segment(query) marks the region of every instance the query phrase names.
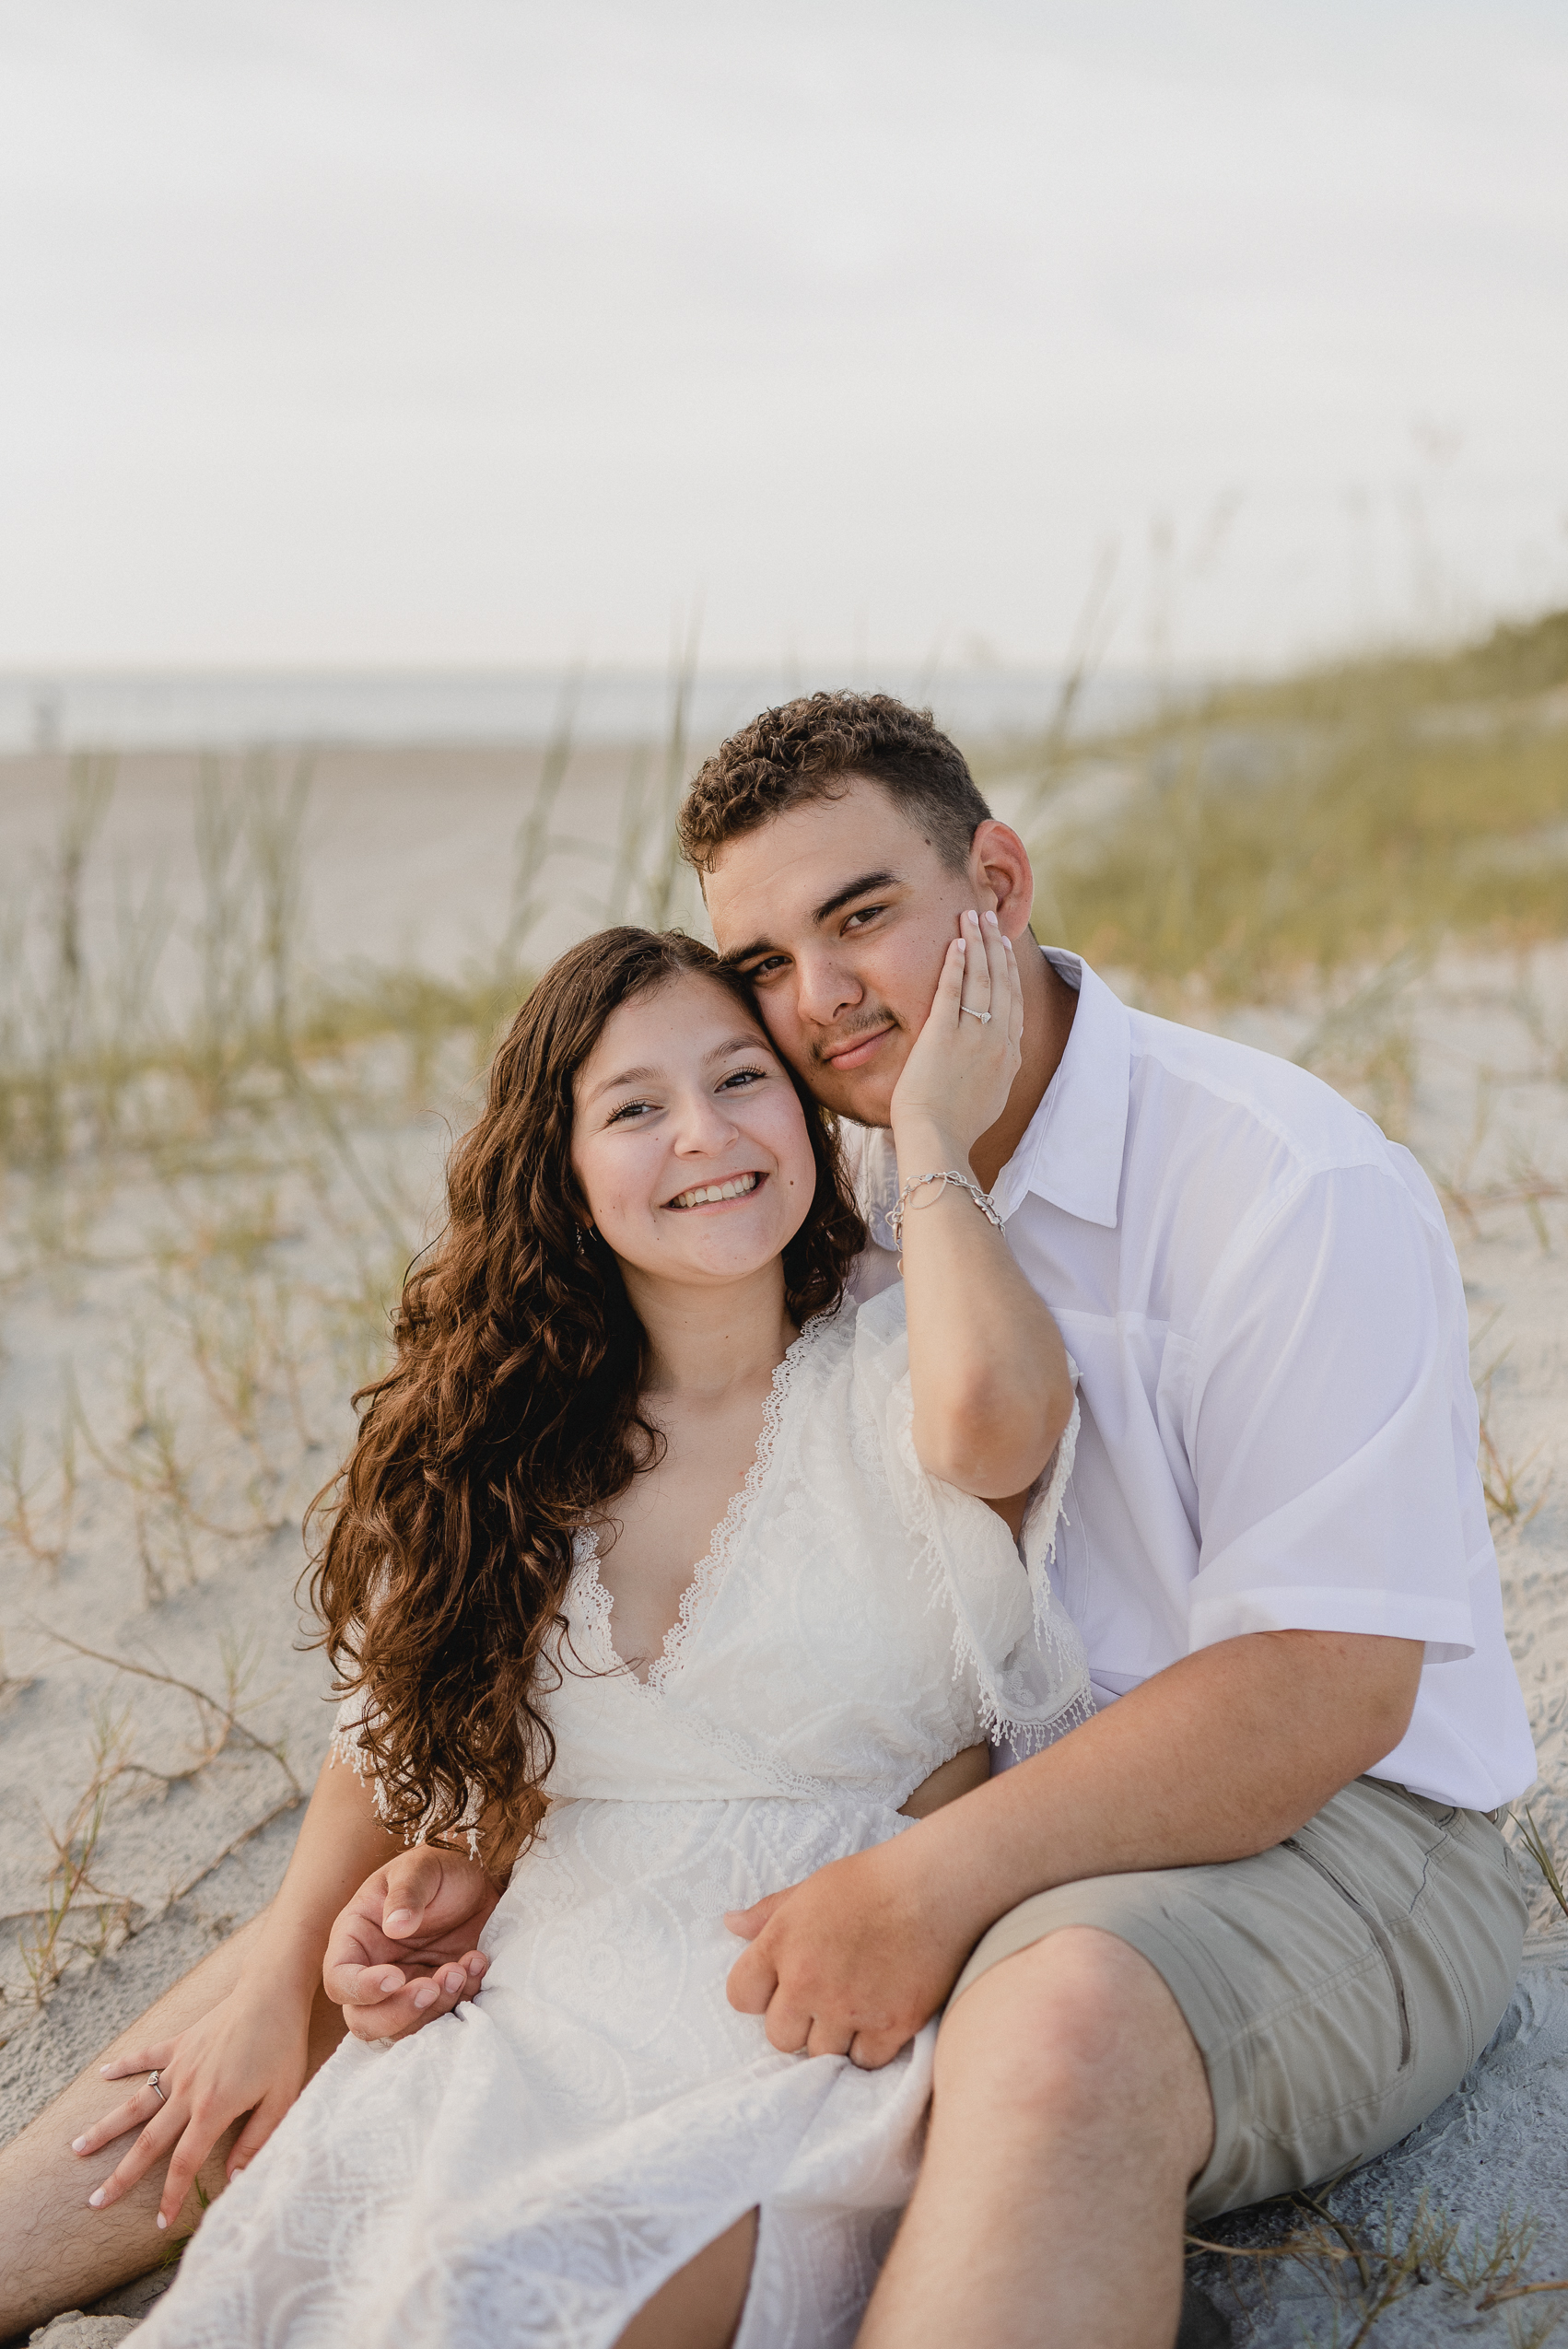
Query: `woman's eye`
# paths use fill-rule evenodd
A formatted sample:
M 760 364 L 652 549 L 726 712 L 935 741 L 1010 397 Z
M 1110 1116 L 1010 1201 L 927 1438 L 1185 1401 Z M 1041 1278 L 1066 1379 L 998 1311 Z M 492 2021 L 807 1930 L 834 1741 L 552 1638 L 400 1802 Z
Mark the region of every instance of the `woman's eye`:
M 737 1085 L 749 1085 L 765 1078 L 768 1072 L 760 1067 L 731 1071 L 723 1081 L 720 1090 L 727 1090 Z
M 654 1104 L 642 1101 L 635 1101 L 622 1104 L 614 1111 L 607 1122 L 612 1124 L 637 1117 L 640 1113 L 650 1110 Z

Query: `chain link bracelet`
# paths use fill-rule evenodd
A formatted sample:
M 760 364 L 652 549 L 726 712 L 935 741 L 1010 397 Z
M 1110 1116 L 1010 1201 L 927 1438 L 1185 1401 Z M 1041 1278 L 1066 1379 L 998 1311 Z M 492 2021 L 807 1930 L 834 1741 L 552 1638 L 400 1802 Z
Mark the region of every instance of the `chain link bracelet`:
M 903 1186 L 896 1204 L 888 1217 L 888 1223 L 898 1256 L 898 1268 L 902 1271 L 902 1233 L 907 1203 L 913 1192 L 928 1185 L 938 1184 L 938 1198 L 949 1184 L 954 1185 L 968 1194 L 976 1207 L 999 1232 L 1003 1229 L 1002 1219 L 991 1197 L 970 1177 L 957 1170 L 944 1169 L 927 1173 L 912 1177 Z

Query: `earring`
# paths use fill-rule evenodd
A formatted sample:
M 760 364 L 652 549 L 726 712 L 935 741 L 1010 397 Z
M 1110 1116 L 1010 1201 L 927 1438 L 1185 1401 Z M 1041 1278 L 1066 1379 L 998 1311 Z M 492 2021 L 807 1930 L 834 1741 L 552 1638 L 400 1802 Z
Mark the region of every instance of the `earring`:
M 577 1256 L 581 1256 L 585 1252 L 585 1245 L 583 1229 L 580 1223 L 576 1223 L 575 1228 L 575 1245 Z

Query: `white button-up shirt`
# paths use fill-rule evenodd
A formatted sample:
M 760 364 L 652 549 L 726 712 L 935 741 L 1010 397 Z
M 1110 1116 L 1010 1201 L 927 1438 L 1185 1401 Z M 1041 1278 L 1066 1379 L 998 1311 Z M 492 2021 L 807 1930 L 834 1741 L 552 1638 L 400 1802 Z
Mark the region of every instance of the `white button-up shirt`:
M 993 1193 L 1017 1260 L 1055 1315 L 1079 1371 L 1082 1421 L 1052 1575 L 1083 1636 L 1097 1702 L 1110 1701 L 1185 1654 L 1246 1632 L 1301 1628 L 1422 1640 L 1426 1657 L 1409 1731 L 1375 1772 L 1438 1801 L 1488 1810 L 1525 1791 L 1536 1771 L 1525 1708 L 1504 1638 L 1498 1572 L 1477 1465 L 1479 1426 L 1461 1277 L 1438 1200 L 1413 1157 L 1317 1079 L 1274 1057 L 1126 1008 L 1078 957 L 1051 950 L 1049 960 L 1080 997 L 1064 1058 Z M 898 1177 L 889 1133 L 846 1126 L 846 1142 L 874 1245 L 887 1249 Z M 866 1288 L 882 1286 L 887 1266 L 866 1265 Z

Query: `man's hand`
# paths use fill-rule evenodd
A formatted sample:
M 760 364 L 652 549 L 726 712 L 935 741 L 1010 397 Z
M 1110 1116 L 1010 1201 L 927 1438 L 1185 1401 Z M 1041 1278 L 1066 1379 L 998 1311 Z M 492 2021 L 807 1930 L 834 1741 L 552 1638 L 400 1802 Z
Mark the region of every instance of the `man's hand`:
M 876 2069 L 889 2063 L 942 2004 L 965 1962 L 975 1934 L 922 1879 L 919 1855 L 920 1829 L 824 1867 L 801 1883 L 726 1918 L 729 1929 L 752 1945 L 728 1976 L 728 2000 L 738 2012 L 765 2016 L 767 2039 L 779 2051 L 848 2055 L 860 2068 Z
M 782 2052 L 846 2053 L 867 2069 L 884 2065 L 944 2003 L 971 1949 L 990 1923 L 1033 1893 L 1094 1876 L 1249 1857 L 1292 1835 L 1341 1787 L 1391 1751 L 1407 1727 L 1423 1657 L 1422 1643 L 1383 1637 L 1294 1630 L 1240 1635 L 1173 1664 L 1039 1753 L 951 1802 L 888 1842 L 839 1861 L 725 1921 L 751 1946 L 730 1971 L 728 1995 L 737 2011 L 766 2016 L 767 2039 Z
M 366 1881 L 333 1923 L 322 1969 L 327 1996 L 343 2007 L 349 2032 L 367 2040 L 405 2037 L 476 1993 L 490 1961 L 475 1947 L 479 1934 L 500 1899 L 499 1890 L 476 1860 L 423 1844 L 401 1854 Z

